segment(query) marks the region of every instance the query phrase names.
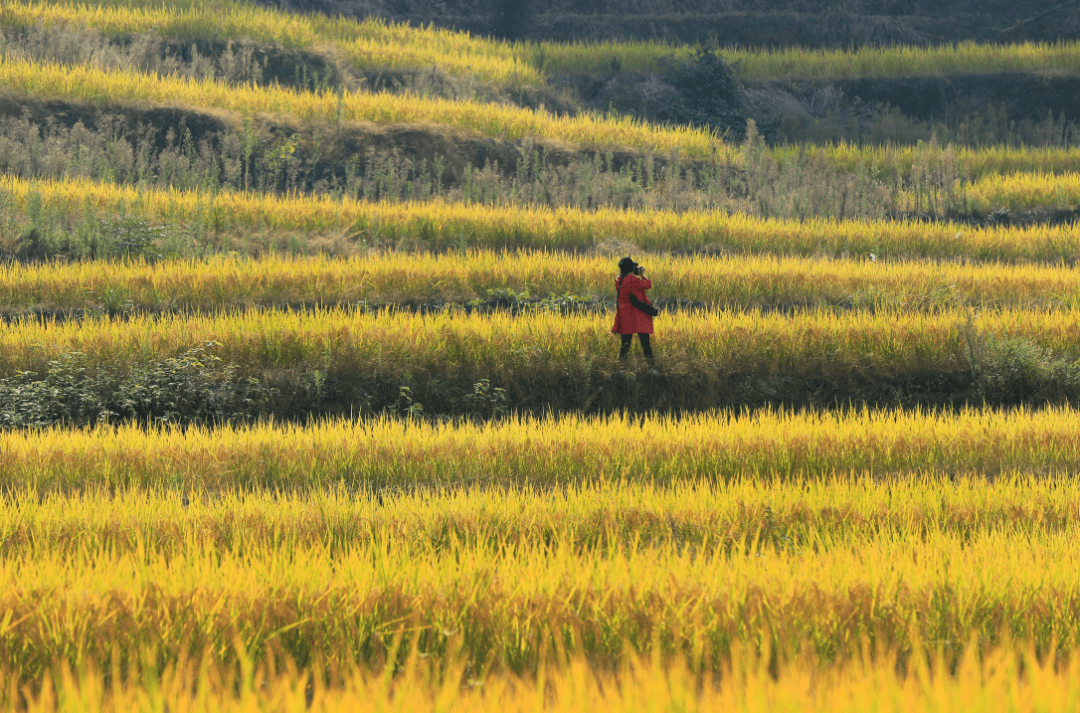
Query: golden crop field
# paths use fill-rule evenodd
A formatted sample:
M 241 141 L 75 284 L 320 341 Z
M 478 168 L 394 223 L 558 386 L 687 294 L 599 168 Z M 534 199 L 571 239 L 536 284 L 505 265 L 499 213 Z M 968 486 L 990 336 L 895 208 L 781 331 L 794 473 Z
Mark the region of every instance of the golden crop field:
M 255 259 L 221 255 L 195 261 L 101 261 L 64 264 L 12 264 L 0 266 L 0 307 L 15 314 L 36 309 L 62 311 L 98 308 L 107 301 L 130 312 L 210 311 L 237 310 L 258 306 L 371 304 L 434 305 L 503 299 L 505 303 L 563 300 L 568 304 L 592 300 L 614 301 L 615 257 L 542 251 L 470 251 L 449 254 L 378 252 L 347 258 L 270 255 Z M 736 310 L 788 306 L 811 307 L 833 305 L 851 309 L 936 310 L 968 306 L 982 309 L 1051 307 L 1071 309 L 1080 306 L 1080 277 L 1072 267 L 1060 265 L 897 261 L 765 256 L 685 257 L 662 253 L 637 255 L 657 279 L 652 298 L 688 301 Z
M 775 115 L 738 143 L 710 128 L 647 121 L 578 101 L 570 75 L 652 81 L 703 48 L 659 42 L 512 42 L 427 26 L 272 9 L 235 0 L 0 1 L 0 88 L 11 101 L 0 120 L 0 594 L 0 709 L 22 711 L 642 711 L 1031 711 L 1076 709 L 1080 700 L 1080 484 L 1080 232 L 1080 148 L 1065 116 L 1027 127 L 988 111 L 999 140 L 907 119 L 894 141 L 867 147 L 812 133 L 822 113 L 806 114 L 808 144 L 780 144 Z M 1080 72 L 1077 43 L 952 44 L 948 45 L 719 51 L 742 82 L 777 82 L 795 95 L 843 79 L 1015 74 L 1054 79 Z M 616 259 L 628 254 L 647 266 L 657 304 L 652 358 L 620 359 L 611 327 Z M 205 64 L 232 42 L 284 63 L 266 76 Z M 419 184 L 445 145 L 460 153 L 424 192 L 367 191 L 375 173 Z M 86 61 L 56 64 L 37 42 L 82 42 Z M 336 89 L 310 91 L 306 77 L 307 60 L 343 73 Z M 137 44 L 161 55 L 108 63 L 85 51 L 124 53 Z M 480 165 L 491 147 L 526 157 L 515 166 Z M 400 154 L 393 132 L 439 140 Z M 870 115 L 839 100 L 848 123 Z M 463 190 L 475 178 L 493 192 Z
M 1059 208 L 1071 208 L 1080 203 L 1080 173 L 1070 172 L 1052 175 L 1038 173 L 988 174 L 977 180 L 968 190 L 968 198 L 973 208 L 986 212 L 995 208 L 1019 208 L 1023 209 L 1040 207 Z
M 113 36 L 153 30 L 167 37 L 233 37 L 275 42 L 291 47 L 314 49 L 331 48 L 334 54 L 360 68 L 397 68 L 420 69 L 436 65 L 453 74 L 471 76 L 501 84 L 539 84 L 541 77 L 537 69 L 522 59 L 510 44 L 433 27 L 417 28 L 370 18 L 361 21 L 329 18 L 323 15 L 288 13 L 238 2 L 147 4 L 12 2 L 0 4 L 0 26 L 23 28 L 38 25 L 70 24 L 91 26 Z
M 837 166 L 850 171 L 863 167 L 867 170 L 894 173 L 901 177 L 910 176 L 912 171 L 931 170 L 951 163 L 964 171 L 968 177 L 975 180 L 1000 174 L 1042 174 L 1057 175 L 1077 172 L 1080 168 L 1080 147 L 1020 147 L 1004 145 L 974 147 L 947 145 L 931 142 L 918 146 L 863 146 L 841 142 L 833 145 L 809 147 L 800 144 L 771 146 L 767 150 L 780 164 L 808 154 L 821 157 Z
M 913 46 L 863 47 L 852 50 L 817 50 L 804 48 L 748 49 L 716 48 L 731 63 L 739 79 L 757 81 L 800 78 L 817 79 L 912 76 L 941 76 L 1003 72 L 1032 72 L 1050 74 L 1075 74 L 1080 68 L 1075 42 L 999 44 L 962 42 L 955 45 L 925 47 Z M 548 67 L 569 71 L 603 71 L 615 58 L 623 68 L 641 71 L 657 71 L 663 57 L 691 55 L 686 47 L 676 47 L 660 42 L 597 42 L 593 43 L 541 44 L 537 49 Z
M 747 79 L 872 77 L 942 75 L 1001 72 L 1032 72 L 1050 74 L 1074 74 L 1079 68 L 1075 42 L 1002 44 L 961 42 L 954 45 L 927 47 L 910 46 L 890 47 L 863 47 L 853 50 L 836 50 L 812 51 L 791 48 L 763 51 L 730 53 L 731 60 L 738 63 L 740 76 Z
M 435 123 L 468 132 L 509 139 L 535 138 L 596 149 L 626 147 L 738 165 L 742 160 L 737 149 L 707 130 L 646 124 L 627 117 L 603 117 L 589 113 L 571 117 L 505 105 L 364 92 L 309 92 L 280 87 L 236 86 L 222 80 L 163 77 L 127 71 L 106 71 L 91 66 L 69 67 L 31 62 L 10 54 L 0 61 L 0 86 L 30 96 L 108 103 L 116 96 L 174 106 L 198 107 L 224 113 L 235 123 L 254 113 L 266 113 L 324 122 Z M 843 145 L 808 149 L 844 170 L 866 169 L 906 176 L 916 167 L 942 161 L 944 152 L 973 177 L 991 179 L 998 173 L 1022 171 L 1050 174 L 1032 179 L 1038 184 L 1080 169 L 1076 148 L 1021 149 L 1013 147 L 880 147 Z M 423 53 L 448 57 L 470 68 L 485 67 L 486 57 L 453 47 L 456 35 L 431 29 L 414 44 L 417 49 L 401 57 L 383 56 L 378 47 L 398 49 L 404 46 L 399 35 L 416 32 L 410 28 L 390 28 L 373 21 L 342 53 L 382 67 L 429 66 L 433 63 Z M 120 32 L 127 24 L 169 27 L 175 19 L 177 32 L 190 31 L 182 9 L 178 18 L 150 16 L 144 20 L 124 20 L 129 11 L 114 7 L 24 6 L 16 3 L 0 7 L 0 25 L 57 21 L 57 15 Z M 1024 208 L 1039 204 L 1029 189 L 999 185 L 993 195 L 975 194 L 971 208 L 986 210 L 997 207 Z M 781 162 L 806 153 L 807 147 L 778 146 L 768 151 Z M 239 14 L 236 27 L 261 26 L 246 16 L 267 11 L 228 6 Z M 514 62 L 510 67 L 490 70 L 529 78 L 526 65 Z M 223 22 L 230 29 L 233 17 L 200 16 L 199 22 Z M 315 42 L 315 29 L 310 36 L 298 31 L 294 43 Z M 1051 204 L 1074 198 L 1074 190 L 1064 196 L 1051 192 Z M 288 16 L 291 23 L 304 19 Z
M 250 375 L 278 368 L 324 369 L 349 376 L 422 374 L 479 379 L 486 375 L 512 381 L 527 373 L 537 377 L 580 372 L 612 363 L 618 346 L 610 331 L 612 315 L 574 314 L 545 311 L 516 315 L 504 311 L 490 314 L 467 313 L 459 308 L 428 314 L 343 307 L 317 311 L 251 310 L 230 314 L 197 315 L 173 313 L 113 319 L 105 315 L 65 321 L 16 320 L 0 326 L 0 373 L 44 372 L 47 362 L 62 353 L 84 352 L 93 364 L 117 368 L 147 360 L 174 356 L 208 341 L 218 343 L 213 353 Z M 1080 309 L 1005 309 L 974 314 L 961 308 L 920 313 L 893 309 L 845 312 L 816 308 L 791 316 L 777 312 L 676 311 L 666 315 L 655 337 L 664 360 L 671 369 L 701 370 L 716 374 L 783 374 L 824 377 L 868 370 L 882 377 L 909 372 L 955 373 L 967 369 L 967 334 L 1030 339 L 1034 344 L 1073 359 L 1080 357 Z
M 604 117 L 594 114 L 558 115 L 544 109 L 529 110 L 510 105 L 371 92 L 302 91 L 282 86 L 239 86 L 215 79 L 192 79 L 124 71 L 108 71 L 86 65 L 72 66 L 8 58 L 0 58 L 0 87 L 23 95 L 106 104 L 121 96 L 128 102 L 149 102 L 174 106 L 191 106 L 233 113 L 236 117 L 255 114 L 282 115 L 308 121 L 441 124 L 457 130 L 509 139 L 537 138 L 568 142 L 588 147 L 626 146 L 666 153 L 675 150 L 688 157 L 708 157 L 724 146 L 714 131 L 686 126 L 665 126 L 650 124 L 628 117 Z
M 368 245 L 415 246 L 431 250 L 475 248 L 581 251 L 612 241 L 632 249 L 807 255 L 828 255 L 914 259 L 1073 262 L 1080 253 L 1080 238 L 1072 226 L 1038 224 L 1028 227 L 974 227 L 948 222 L 835 220 L 831 219 L 779 220 L 718 211 L 693 212 L 494 206 L 442 202 L 379 202 L 256 193 L 148 189 L 83 180 L 30 180 L 0 175 L 0 190 L 8 192 L 16 208 L 24 210 L 28 199 L 58 214 L 115 213 L 137 215 L 159 223 L 185 226 L 194 223 L 223 233 L 232 230 L 343 234 Z
M 359 696 L 369 682 L 417 686 L 411 696 L 445 695 L 459 705 L 494 704 L 456 690 L 465 672 L 487 690 L 537 686 L 536 676 L 574 676 L 596 695 L 639 655 L 654 684 L 668 675 L 697 687 L 696 706 L 729 696 L 843 696 L 869 667 L 877 686 L 896 691 L 932 678 L 938 695 L 980 696 L 982 682 L 945 675 L 957 663 L 973 670 L 1000 660 L 1042 662 L 1049 680 L 1078 643 L 1075 522 L 1080 493 L 1070 478 L 1080 455 L 1076 412 L 1054 408 L 1019 412 L 793 414 L 589 419 L 566 417 L 451 426 L 393 420 L 229 429 L 147 430 L 138 426 L 0 434 L 8 503 L 2 514 L 0 666 L 17 682 L 47 679 L 71 695 L 121 697 L 161 676 L 220 695 L 237 668 L 262 671 L 275 685 L 254 685 L 251 700 L 296 685 L 298 670 L 330 671 L 325 696 Z M 734 669 L 775 670 L 772 657 L 779 656 L 779 678 L 731 678 Z M 93 667 L 126 679 L 130 686 L 94 687 Z M 835 682 L 836 690 L 806 691 L 804 676 Z M 654 434 L 655 449 L 633 448 L 642 429 Z M 383 679 L 397 650 L 406 673 Z M 409 679 L 430 658 L 433 678 Z M 446 490 L 413 490 L 442 481 Z M 1059 682 L 1046 695 L 1066 695 Z M 581 695 L 556 686 L 557 696 Z M 77 671 L 61 675 L 57 661 Z
M 290 46 L 311 47 L 329 44 L 346 59 L 360 67 L 423 68 L 436 64 L 453 73 L 473 75 L 488 81 L 538 84 L 545 70 L 565 72 L 606 72 L 615 62 L 626 71 L 659 71 L 665 61 L 691 58 L 696 48 L 653 41 L 557 43 L 547 42 L 509 43 L 431 27 L 417 28 L 376 20 L 331 19 L 317 14 L 290 14 L 228 1 L 170 3 L 168 8 L 152 2 L 21 2 L 8 0 L 0 10 L 0 24 L 15 27 L 63 22 L 85 24 L 109 33 L 131 33 L 153 29 L 165 35 L 186 37 L 233 36 L 276 41 Z M 1075 42 L 990 44 L 962 42 L 952 46 L 926 47 L 911 46 L 865 47 L 853 50 L 814 50 L 799 48 L 757 50 L 718 48 L 735 69 L 740 79 L 756 81 L 798 78 L 828 79 L 1022 72 L 1075 75 L 1080 69 Z
M 632 415 L 523 417 L 496 422 L 432 422 L 421 419 L 325 420 L 310 425 L 266 424 L 231 428 L 143 429 L 139 424 L 81 430 L 0 431 L 2 488 L 6 491 L 169 489 L 175 492 L 270 489 L 383 488 L 424 493 L 426 488 L 493 485 L 543 488 L 623 479 L 693 490 L 694 483 L 748 480 L 747 488 L 764 487 L 757 480 L 816 478 L 827 484 L 837 477 L 866 475 L 888 493 L 894 476 L 917 472 L 987 476 L 1003 480 L 1036 473 L 1049 477 L 1040 487 L 1051 489 L 1067 486 L 1080 461 L 1079 415 L 1069 406 L 1029 410 L 966 409 L 956 413 L 888 410 L 800 413 L 769 411 L 638 417 Z M 966 508 L 971 518 L 988 517 L 985 503 Z M 634 447 L 643 431 L 651 434 L 648 449 Z M 928 487 L 918 501 L 932 501 L 938 494 Z M 779 502 L 763 496 L 761 507 L 781 508 Z M 793 510 L 804 493 L 798 487 L 791 494 Z M 612 506 L 611 512 L 634 512 L 637 506 Z M 725 507 L 740 508 L 745 499 L 735 498 Z M 984 492 L 973 484 L 969 488 L 974 499 Z
M 456 689 L 458 677 L 464 677 L 468 662 L 440 669 L 419 654 L 403 663 L 396 679 L 365 669 L 342 671 L 342 684 L 332 687 L 303 680 L 287 672 L 287 664 L 249 668 L 201 665 L 190 659 L 161 669 L 148 667 L 129 673 L 130 686 L 106 688 L 96 667 L 85 666 L 47 682 L 43 694 L 29 697 L 28 711 L 53 711 L 58 701 L 87 712 L 133 710 L 146 701 L 146 690 L 156 693 L 152 701 L 168 700 L 189 711 L 532 711 L 536 710 L 577 711 L 585 707 L 615 711 L 664 710 L 701 710 L 750 713 L 779 711 L 864 712 L 868 701 L 874 701 L 874 710 L 901 713 L 914 710 L 977 710 L 982 711 L 1063 710 L 1075 707 L 1076 697 L 1071 684 L 1077 674 L 1073 666 L 1057 667 L 1052 657 L 1040 657 L 1028 647 L 1010 645 L 963 657 L 957 667 L 930 653 L 907 676 L 897 677 L 894 657 L 867 658 L 826 668 L 794 661 L 773 662 L 771 658 L 739 652 L 724 677 L 708 676 L 705 687 L 683 661 L 662 661 L 629 655 L 617 674 L 595 674 L 585 659 L 573 656 L 563 665 L 545 667 L 541 681 L 511 675 L 468 676 L 469 686 Z M 1020 686 L 1015 672 L 1025 670 L 1033 684 Z M 0 701 L 25 701 L 12 694 Z

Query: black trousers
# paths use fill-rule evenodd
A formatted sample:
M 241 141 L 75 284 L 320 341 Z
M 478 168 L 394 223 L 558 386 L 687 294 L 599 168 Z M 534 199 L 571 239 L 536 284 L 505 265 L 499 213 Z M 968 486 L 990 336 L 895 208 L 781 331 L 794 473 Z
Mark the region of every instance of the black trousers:
M 651 361 L 653 358 L 650 342 L 650 335 L 647 333 L 638 333 L 639 338 L 645 358 Z M 621 347 L 619 355 L 619 359 L 625 359 L 629 352 L 634 334 L 621 334 Z

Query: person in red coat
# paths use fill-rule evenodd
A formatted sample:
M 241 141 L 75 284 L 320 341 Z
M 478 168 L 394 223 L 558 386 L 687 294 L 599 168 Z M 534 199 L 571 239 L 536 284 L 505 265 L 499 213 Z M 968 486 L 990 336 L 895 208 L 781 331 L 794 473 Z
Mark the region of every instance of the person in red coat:
M 652 305 L 644 291 L 652 287 L 651 281 L 644 276 L 644 269 L 629 257 L 623 257 L 618 264 L 620 275 L 616 280 L 617 300 L 616 314 L 612 332 L 621 335 L 620 359 L 625 359 L 631 346 L 634 334 L 638 334 L 645 358 L 652 363 L 653 357 L 650 342 L 650 336 L 653 332 L 653 317 L 659 313 Z

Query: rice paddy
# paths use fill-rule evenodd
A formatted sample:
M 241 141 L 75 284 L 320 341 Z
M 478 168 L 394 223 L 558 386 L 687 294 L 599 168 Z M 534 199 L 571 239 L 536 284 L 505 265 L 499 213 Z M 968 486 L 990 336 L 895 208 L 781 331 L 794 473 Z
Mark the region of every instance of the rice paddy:
M 717 130 L 498 102 L 346 88 L 316 89 L 34 59 L 13 50 L 0 56 L 0 87 L 15 101 L 132 111 L 196 111 L 251 134 L 255 117 L 307 132 L 363 126 L 433 126 L 456 139 L 626 160 L 626 177 L 661 156 L 668 180 L 639 179 L 640 191 L 669 195 L 661 208 L 498 199 L 361 200 L 327 178 L 323 190 L 225 190 L 212 180 L 187 184 L 30 169 L 0 175 L 0 707 L 18 711 L 457 710 L 994 711 L 1074 709 L 1078 703 L 1080 455 L 1080 240 L 1072 217 L 1080 204 L 1080 154 L 1075 146 L 899 146 L 730 144 Z M 653 72 L 700 49 L 654 42 L 514 43 L 431 27 L 283 12 L 233 1 L 134 2 L 0 3 L 3 31 L 82 25 L 123 43 L 144 32 L 184 42 L 256 41 L 319 55 L 361 72 L 440 70 L 493 91 L 542 91 L 554 73 Z M 1073 42 L 750 52 L 719 47 L 744 82 L 1025 73 L 1069 77 L 1080 67 Z M 617 259 L 627 253 L 646 266 L 657 306 L 652 359 L 620 359 L 612 327 Z M 876 181 L 890 207 L 857 205 L 829 219 L 794 205 L 809 199 L 779 182 L 795 164 Z M 731 199 L 708 211 L 679 203 L 678 172 L 696 166 L 729 173 L 733 194 L 773 181 L 773 203 Z M 97 258 L 103 235 L 129 250 Z M 83 253 L 55 249 L 63 241 L 90 245 Z M 193 138 L 178 151 L 210 154 Z

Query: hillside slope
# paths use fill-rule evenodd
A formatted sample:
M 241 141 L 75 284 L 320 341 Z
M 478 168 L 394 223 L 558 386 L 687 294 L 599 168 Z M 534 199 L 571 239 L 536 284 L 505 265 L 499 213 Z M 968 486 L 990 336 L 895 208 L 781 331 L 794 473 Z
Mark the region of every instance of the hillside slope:
M 314 11 L 358 17 L 372 15 L 415 24 L 430 24 L 519 39 L 573 41 L 587 39 L 659 39 L 678 42 L 718 41 L 724 45 L 772 47 L 794 45 L 841 48 L 882 44 L 929 44 L 967 40 L 1007 41 L 1075 39 L 1080 36 L 1080 5 L 1066 0 L 1023 0 L 1019 2 L 965 0 L 947 4 L 922 0 L 782 0 L 764 3 L 747 0 L 663 0 L 593 0 L 542 2 L 536 0 L 289 0 L 263 0 L 268 4 L 295 11 Z

